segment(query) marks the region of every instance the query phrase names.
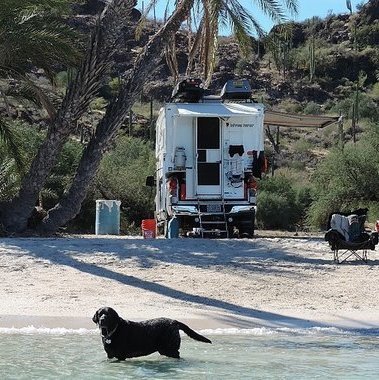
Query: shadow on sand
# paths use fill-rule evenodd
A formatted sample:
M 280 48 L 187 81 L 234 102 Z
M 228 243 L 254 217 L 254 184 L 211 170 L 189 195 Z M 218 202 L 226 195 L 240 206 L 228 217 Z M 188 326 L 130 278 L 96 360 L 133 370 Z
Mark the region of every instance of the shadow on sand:
M 266 312 L 213 298 L 189 293 L 137 277 L 116 272 L 95 264 L 85 262 L 85 258 L 97 254 L 112 256 L 121 261 L 133 260 L 138 262 L 139 267 L 146 268 L 166 263 L 172 263 L 191 266 L 198 268 L 210 268 L 214 266 L 221 270 L 238 268 L 247 271 L 263 271 L 267 273 L 294 276 L 296 271 L 291 270 L 299 265 L 319 268 L 325 271 L 334 271 L 336 266 L 331 263 L 331 255 L 324 260 L 318 255 L 304 257 L 304 248 L 303 255 L 296 254 L 297 247 L 290 248 L 292 243 L 287 240 L 284 249 L 280 244 L 276 244 L 275 248 L 268 247 L 264 239 L 242 240 L 202 240 L 182 239 L 170 240 L 160 239 L 96 238 L 9 238 L 2 241 L 10 250 L 15 249 L 20 253 L 49 261 L 54 264 L 71 267 L 85 273 L 104 278 L 178 300 L 204 306 L 213 307 L 230 314 L 236 319 L 240 318 L 237 325 L 242 326 L 245 318 L 253 318 L 263 323 L 269 320 L 283 326 L 321 326 L 321 324 L 312 321 Z M 305 239 L 302 243 L 299 239 L 295 244 L 303 244 L 306 250 L 312 251 L 312 244 L 308 244 L 310 239 Z M 229 324 L 233 323 L 230 315 L 226 314 L 219 319 Z

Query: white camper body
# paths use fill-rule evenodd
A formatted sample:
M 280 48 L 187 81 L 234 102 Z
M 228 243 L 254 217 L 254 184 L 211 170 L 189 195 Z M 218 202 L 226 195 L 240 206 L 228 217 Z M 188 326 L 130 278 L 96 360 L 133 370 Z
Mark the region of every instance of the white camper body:
M 264 119 L 264 106 L 250 100 L 238 101 L 222 101 L 221 97 L 206 96 L 196 103 L 174 102 L 165 104 L 160 111 L 156 126 L 156 158 L 157 162 L 156 181 L 157 192 L 156 197 L 156 217 L 158 225 L 166 227 L 171 218 L 176 217 L 182 232 L 188 235 L 197 234 L 204 236 L 208 234 L 228 237 L 237 231 L 241 234 L 253 235 L 256 203 L 256 186 L 255 177 L 260 177 L 261 169 L 263 163 L 264 135 L 263 123 Z

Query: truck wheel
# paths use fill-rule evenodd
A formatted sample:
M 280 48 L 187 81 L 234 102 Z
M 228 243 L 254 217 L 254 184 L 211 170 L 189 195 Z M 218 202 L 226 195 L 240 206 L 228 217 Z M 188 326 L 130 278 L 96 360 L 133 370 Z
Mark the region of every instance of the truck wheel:
M 239 229 L 239 237 L 244 238 L 252 238 L 254 235 L 254 223 L 251 223 L 247 224 L 242 224 Z

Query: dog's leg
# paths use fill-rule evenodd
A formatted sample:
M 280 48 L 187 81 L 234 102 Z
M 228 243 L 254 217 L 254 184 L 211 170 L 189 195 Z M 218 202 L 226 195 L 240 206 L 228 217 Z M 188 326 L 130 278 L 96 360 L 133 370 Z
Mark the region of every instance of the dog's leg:
M 169 357 L 175 358 L 179 359 L 180 358 L 180 354 L 178 350 L 169 351 L 167 350 L 159 350 L 158 352 L 162 355 Z

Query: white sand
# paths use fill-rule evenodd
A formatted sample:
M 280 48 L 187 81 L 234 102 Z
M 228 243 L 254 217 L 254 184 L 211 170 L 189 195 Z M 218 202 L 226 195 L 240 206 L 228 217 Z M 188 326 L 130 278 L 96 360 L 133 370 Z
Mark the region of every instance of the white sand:
M 368 251 L 369 264 L 353 260 L 339 265 L 333 263 L 331 250 L 322 237 L 294 238 L 256 238 L 251 240 L 155 239 L 143 239 L 139 237 L 84 236 L 67 238 L 5 238 L 0 240 L 0 294 L 1 298 L 0 327 L 20 327 L 32 325 L 42 327 L 95 328 L 90 318 L 100 306 L 112 306 L 126 319 L 138 320 L 164 316 L 183 320 L 198 328 L 250 328 L 260 326 L 323 326 L 379 328 L 379 251 Z

